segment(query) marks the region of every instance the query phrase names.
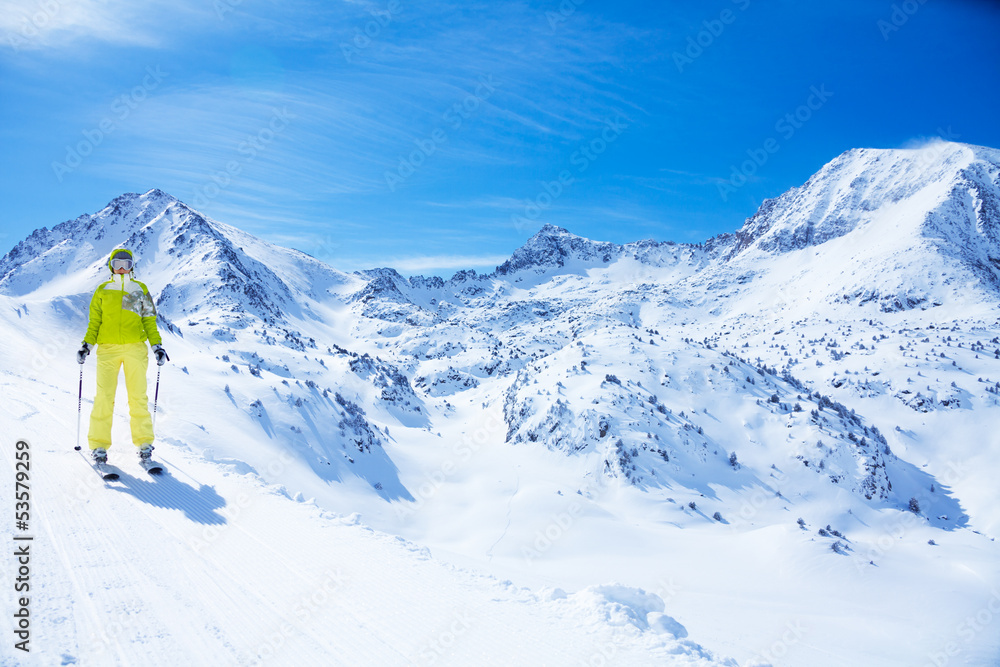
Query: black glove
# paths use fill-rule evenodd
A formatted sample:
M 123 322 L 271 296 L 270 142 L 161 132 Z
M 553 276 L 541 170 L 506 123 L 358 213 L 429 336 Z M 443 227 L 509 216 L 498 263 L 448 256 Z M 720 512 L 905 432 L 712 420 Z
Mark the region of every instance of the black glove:
M 77 360 L 80 365 L 84 364 L 92 348 L 90 344 L 84 342 L 81 347 L 77 354 Z
M 158 366 L 162 366 L 167 361 L 169 361 L 169 357 L 161 345 L 157 344 L 157 345 L 152 346 L 152 350 L 155 356 L 156 362 Z

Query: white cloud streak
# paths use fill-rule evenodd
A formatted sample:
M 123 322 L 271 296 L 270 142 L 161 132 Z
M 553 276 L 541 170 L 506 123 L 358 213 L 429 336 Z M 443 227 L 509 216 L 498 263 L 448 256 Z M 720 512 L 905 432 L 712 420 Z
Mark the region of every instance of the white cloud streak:
M 206 19 L 211 14 L 209 3 L 188 3 L 172 0 L 147 0 L 143 2 L 123 0 L 0 0 L 0 42 L 18 51 L 25 50 L 66 50 L 79 48 L 79 42 L 88 42 L 147 47 L 163 46 L 163 37 L 166 33 L 161 26 L 166 22 L 171 25 L 184 24 Z
M 386 265 L 398 269 L 401 273 L 410 272 L 416 272 L 440 269 L 452 270 L 487 267 L 492 268 L 508 260 L 510 255 L 474 255 L 470 256 L 458 255 L 439 255 L 389 259 Z

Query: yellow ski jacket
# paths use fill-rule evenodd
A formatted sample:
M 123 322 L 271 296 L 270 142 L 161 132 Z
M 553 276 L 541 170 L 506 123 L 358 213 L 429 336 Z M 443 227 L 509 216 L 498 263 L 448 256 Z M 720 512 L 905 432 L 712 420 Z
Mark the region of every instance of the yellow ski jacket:
M 155 307 L 146 285 L 131 278 L 131 274 L 117 274 L 100 285 L 93 294 L 90 305 L 89 324 L 83 341 L 93 346 L 97 344 L 124 344 L 142 342 L 148 340 L 151 345 L 163 344 L 157 328 Z

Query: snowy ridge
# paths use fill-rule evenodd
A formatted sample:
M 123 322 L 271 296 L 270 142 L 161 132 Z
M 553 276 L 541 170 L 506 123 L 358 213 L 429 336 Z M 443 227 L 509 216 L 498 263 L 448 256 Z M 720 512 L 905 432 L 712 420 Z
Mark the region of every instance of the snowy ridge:
M 35 437 L 51 495 L 72 487 L 79 455 L 64 456 L 77 384 L 66 374 L 86 322 L 86 306 L 109 250 L 120 243 L 137 249 L 140 277 L 154 293 L 172 363 L 163 369 L 157 448 L 172 474 L 160 490 L 131 472 L 119 494 L 90 491 L 81 507 L 99 517 L 122 515 L 149 546 L 176 539 L 176 561 L 197 572 L 199 554 L 182 545 L 213 525 L 223 530 L 213 568 L 265 541 L 288 517 L 288 545 L 273 547 L 244 573 L 256 582 L 275 564 L 304 575 L 256 590 L 219 578 L 215 596 L 239 608 L 271 610 L 251 633 L 228 621 L 223 601 L 192 622 L 220 641 L 204 642 L 222 662 L 266 662 L 254 641 L 295 614 L 296 592 L 324 582 L 319 563 L 343 566 L 374 556 L 380 564 L 369 572 L 356 568 L 333 609 L 359 629 L 354 639 L 328 636 L 324 614 L 295 621 L 275 656 L 308 664 L 332 655 L 391 664 L 467 664 L 491 649 L 498 663 L 619 660 L 625 664 L 919 664 L 954 638 L 952 630 L 983 606 L 983 582 L 1000 587 L 995 482 L 1000 446 L 990 428 L 1000 408 L 1000 312 L 997 308 L 998 160 L 994 149 L 948 144 L 917 151 L 847 151 L 802 186 L 766 203 L 739 231 L 697 244 L 643 241 L 617 246 L 546 225 L 490 275 L 462 271 L 447 279 L 403 276 L 389 267 L 347 274 L 202 215 L 161 191 L 120 197 L 100 212 L 34 233 L 0 260 L 0 374 L 5 390 L 4 427 Z M 128 618 L 172 602 L 168 579 L 157 579 L 157 604 L 117 603 L 109 591 L 128 584 L 128 575 L 115 569 L 98 586 L 96 607 L 52 593 L 81 635 L 98 630 L 100 613 L 116 608 Z M 164 610 L 162 634 L 109 642 L 129 660 L 184 633 Z M 980 632 L 960 648 L 971 665 L 1000 659 L 1000 641 Z M 416 606 L 436 585 L 451 592 L 421 620 L 394 608 L 392 590 Z M 519 649 L 461 624 L 469 618 L 497 618 L 503 634 L 527 632 Z M 57 542 L 68 560 L 94 547 L 80 530 Z M 112 459 L 129 455 L 127 415 L 118 413 Z M 807 636 L 779 645 L 787 663 L 774 651 L 791 622 L 808 627 Z M 94 656 L 78 637 L 59 645 L 60 655 Z M 55 510 L 45 516 L 57 536 L 73 517 Z M 454 635 L 447 650 L 431 646 L 446 631 Z M 531 590 L 478 578 L 483 571 Z M 182 595 L 176 605 L 198 606 L 205 601 Z M 342 518 L 358 511 L 371 529 Z M 914 579 L 939 592 L 930 600 Z M 243 513 L 240 493 L 255 500 Z M 913 626 L 933 629 L 914 639 Z
M 789 450 L 782 453 L 801 462 L 821 476 L 868 499 L 888 500 L 892 488 L 887 469 L 900 465 L 876 427 L 869 428 L 859 416 L 821 394 L 814 395 L 792 376 L 772 377 L 775 372 L 680 340 L 675 344 L 652 333 L 649 345 L 667 345 L 673 350 L 666 368 L 650 367 L 640 380 L 624 382 L 606 370 L 613 369 L 599 338 L 581 345 L 581 365 L 574 365 L 568 374 L 552 373 L 548 364 L 533 364 L 519 372 L 507 392 L 503 410 L 508 427 L 506 439 L 513 444 L 536 442 L 570 454 L 597 449 L 603 456 L 601 472 L 643 488 L 683 486 L 695 470 L 696 475 L 736 487 L 760 482 L 738 464 L 738 457 L 721 442 L 705 435 L 701 415 L 684 413 L 685 395 L 730 394 L 736 399 L 756 398 L 745 419 L 764 421 L 777 416 L 787 421 Z M 543 386 L 559 388 L 555 396 L 534 391 L 529 378 L 544 379 Z M 803 491 L 817 483 L 808 477 L 802 479 Z M 708 357 L 704 361 L 692 359 L 696 353 Z

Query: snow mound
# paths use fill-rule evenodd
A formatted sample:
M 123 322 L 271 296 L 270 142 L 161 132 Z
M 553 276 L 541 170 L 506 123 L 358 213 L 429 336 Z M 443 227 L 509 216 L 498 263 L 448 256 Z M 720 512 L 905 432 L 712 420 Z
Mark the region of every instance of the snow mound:
M 718 658 L 699 644 L 687 639 L 689 633 L 682 624 L 664 612 L 665 604 L 661 597 L 642 589 L 613 583 L 588 587 L 569 595 L 558 589 L 544 593 L 558 614 L 569 617 L 600 638 L 595 655 L 583 664 L 607 664 L 623 659 L 619 654 L 624 646 L 634 642 L 641 642 L 649 656 L 649 662 L 642 661 L 638 664 L 701 665 L 722 665 L 737 667 L 736 661 Z

